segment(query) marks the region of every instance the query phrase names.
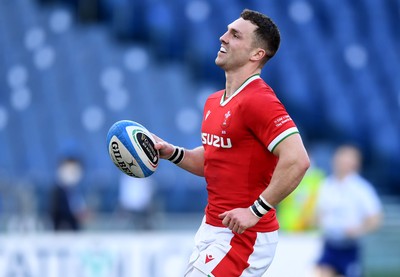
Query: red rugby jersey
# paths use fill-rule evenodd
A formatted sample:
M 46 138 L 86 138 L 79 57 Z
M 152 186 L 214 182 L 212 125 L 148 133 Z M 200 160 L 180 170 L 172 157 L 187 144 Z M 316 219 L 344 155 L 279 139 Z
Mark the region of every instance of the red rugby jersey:
M 277 158 L 272 153 L 273 148 L 291 134 L 298 133 L 298 129 L 273 91 L 258 75 L 253 75 L 229 98 L 224 101 L 224 90 L 219 91 L 209 96 L 205 104 L 202 126 L 202 143 L 205 149 L 204 156 L 205 160 L 204 171 L 208 193 L 208 204 L 206 208 L 206 222 L 211 225 L 223 227 L 222 222 L 217 216 L 226 211 L 236 208 L 246 208 L 253 204 L 268 185 L 277 163 Z M 266 232 L 277 230 L 279 226 L 276 216 L 275 210 L 270 210 L 251 230 L 259 232 Z

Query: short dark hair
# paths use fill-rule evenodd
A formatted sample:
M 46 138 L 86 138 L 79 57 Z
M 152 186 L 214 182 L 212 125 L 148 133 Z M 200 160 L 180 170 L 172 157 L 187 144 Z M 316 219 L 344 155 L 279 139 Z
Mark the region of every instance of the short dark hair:
M 244 9 L 240 16 L 245 20 L 249 21 L 258 27 L 255 31 L 255 39 L 254 43 L 255 43 L 257 47 L 263 48 L 266 52 L 266 56 L 260 65 L 264 65 L 267 61 L 273 57 L 278 50 L 280 43 L 280 33 L 278 28 L 276 24 L 272 20 L 272 19 L 265 15 L 259 12 L 247 9 Z

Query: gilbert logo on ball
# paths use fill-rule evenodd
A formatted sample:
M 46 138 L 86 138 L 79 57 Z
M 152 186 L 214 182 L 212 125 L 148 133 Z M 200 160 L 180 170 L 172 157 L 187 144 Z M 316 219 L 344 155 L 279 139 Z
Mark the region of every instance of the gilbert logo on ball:
M 107 138 L 108 151 L 112 161 L 121 171 L 130 176 L 140 178 L 144 178 L 153 174 L 157 169 L 159 162 L 159 152 L 154 148 L 155 142 L 150 132 L 143 126 L 137 122 L 126 120 L 115 122 L 108 131 Z

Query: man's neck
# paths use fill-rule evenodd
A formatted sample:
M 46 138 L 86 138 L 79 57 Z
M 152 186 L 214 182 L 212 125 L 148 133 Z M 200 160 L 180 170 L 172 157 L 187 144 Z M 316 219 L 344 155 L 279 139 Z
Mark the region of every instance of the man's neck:
M 256 71 L 248 72 L 242 72 L 244 71 L 236 72 L 226 72 L 225 74 L 226 78 L 225 93 L 225 97 L 226 99 L 233 95 L 238 88 L 249 78 L 254 75 L 259 74 L 262 72 L 259 70 L 254 70 Z

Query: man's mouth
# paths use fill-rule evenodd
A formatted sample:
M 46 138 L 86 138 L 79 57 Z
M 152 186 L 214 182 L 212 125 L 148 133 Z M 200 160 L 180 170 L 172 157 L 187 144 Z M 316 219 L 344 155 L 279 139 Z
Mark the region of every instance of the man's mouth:
M 226 48 L 222 46 L 220 48 L 220 52 L 225 53 L 227 52 Z

